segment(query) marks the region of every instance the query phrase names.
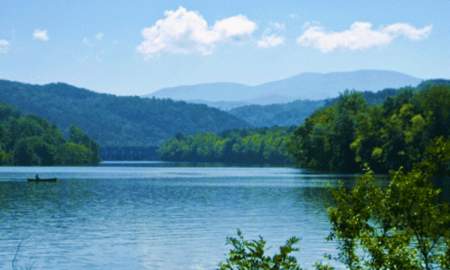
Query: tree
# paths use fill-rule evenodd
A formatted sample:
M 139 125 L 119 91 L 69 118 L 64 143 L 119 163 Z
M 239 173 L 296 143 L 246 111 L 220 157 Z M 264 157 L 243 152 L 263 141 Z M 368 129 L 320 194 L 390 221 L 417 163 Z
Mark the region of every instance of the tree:
M 68 142 L 79 145 L 84 146 L 84 148 L 78 147 L 76 148 L 81 151 L 79 156 L 82 156 L 86 163 L 98 163 L 100 158 L 99 157 L 99 148 L 98 144 L 87 136 L 81 129 L 71 125 L 70 129 Z M 67 148 L 74 150 L 74 145 L 68 145 Z
M 23 115 L 8 106 L 0 104 L 0 165 L 21 165 L 28 166 L 35 165 L 42 166 L 59 165 L 64 159 L 64 164 L 68 165 L 75 164 L 94 164 L 98 162 L 98 146 L 79 129 L 73 128 L 68 142 L 64 138 L 60 130 L 50 123 L 42 119 L 35 116 Z M 70 148 L 66 147 L 67 143 L 70 143 Z
M 397 96 L 388 97 L 383 104 L 375 105 L 367 105 L 359 93 L 345 93 L 331 105 L 316 112 L 294 131 L 289 143 L 289 151 L 300 167 L 326 171 L 355 172 L 359 171 L 367 164 L 376 172 L 386 173 L 390 170 L 396 170 L 401 166 L 408 170 L 412 169 L 413 165 L 423 159 L 423 154 L 430 142 L 439 137 L 450 138 L 450 86 L 431 84 L 427 87 L 402 89 Z
M 339 260 L 346 265 L 348 269 L 423 269 L 427 270 L 436 269 L 448 269 L 450 242 L 450 216 L 449 205 L 438 200 L 439 190 L 432 185 L 432 177 L 436 172 L 426 162 L 417 165 L 410 173 L 401 169 L 391 174 L 391 180 L 388 186 L 384 188 L 379 186 L 372 171 L 368 169 L 351 190 L 342 187 L 334 191 L 335 204 L 336 206 L 329 208 L 329 215 L 332 226 L 332 231 L 329 237 L 330 240 L 337 240 L 339 245 Z
M 286 241 L 286 244 L 280 247 L 278 253 L 276 253 L 272 256 L 266 255 L 266 241 L 261 237 L 257 240 L 245 240 L 241 231 L 238 230 L 237 234 L 237 238 L 231 237 L 227 238 L 227 243 L 233 247 L 229 252 L 227 259 L 219 265 L 219 270 L 302 270 L 292 253 L 300 250 L 294 246 L 299 242 L 299 239 L 294 237 Z
M 287 143 L 292 129 L 275 127 L 269 128 L 249 130 L 233 130 L 218 134 L 208 132 L 187 136 L 178 135 L 162 144 L 158 150 L 161 160 L 178 161 L 211 162 L 258 163 L 264 163 L 281 164 L 290 163 L 292 160 L 287 150 Z

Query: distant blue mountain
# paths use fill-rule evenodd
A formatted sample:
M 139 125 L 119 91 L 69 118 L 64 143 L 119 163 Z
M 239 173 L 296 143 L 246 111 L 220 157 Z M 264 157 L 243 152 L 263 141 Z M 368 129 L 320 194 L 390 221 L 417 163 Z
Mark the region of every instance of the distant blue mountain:
M 148 95 L 149 97 L 170 98 L 176 100 L 192 101 L 213 104 L 220 101 L 223 106 L 225 102 L 237 102 L 249 104 L 268 104 L 288 102 L 299 99 L 306 100 L 317 100 L 336 97 L 345 90 L 372 91 L 388 88 L 397 88 L 405 86 L 417 86 L 422 80 L 418 78 L 398 72 L 393 71 L 375 70 L 357 70 L 359 71 L 324 73 L 304 73 L 285 79 L 266 83 L 254 86 L 250 86 L 234 83 L 213 83 L 181 86 L 161 89 Z

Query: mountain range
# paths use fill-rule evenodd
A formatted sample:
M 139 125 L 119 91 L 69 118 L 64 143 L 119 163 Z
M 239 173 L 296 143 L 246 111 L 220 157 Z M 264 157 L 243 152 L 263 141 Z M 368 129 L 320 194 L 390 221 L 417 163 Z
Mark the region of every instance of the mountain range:
M 71 125 L 78 126 L 103 147 L 119 146 L 124 147 L 132 147 L 155 146 L 167 139 L 179 133 L 186 134 L 209 131 L 218 132 L 230 129 L 250 127 L 248 123 L 226 112 L 200 104 L 194 104 L 166 99 L 153 99 L 137 97 L 124 97 L 98 93 L 63 83 L 55 83 L 43 85 L 36 85 L 4 80 L 0 80 L 0 103 L 6 103 L 25 113 L 39 116 L 57 125 L 66 135 Z
M 266 105 L 252 105 L 256 100 L 261 104 L 264 98 L 248 95 L 256 90 L 243 91 L 253 87 L 236 84 L 221 84 L 199 85 L 193 88 L 180 87 L 175 91 L 179 98 L 186 97 L 194 88 L 191 103 L 201 103 L 201 98 L 210 97 L 209 106 L 228 107 L 224 111 L 201 104 L 195 104 L 163 98 L 148 98 L 133 96 L 119 96 L 104 94 L 62 83 L 54 83 L 42 85 L 36 85 L 4 80 L 0 80 L 0 103 L 10 104 L 25 113 L 32 114 L 42 117 L 55 124 L 67 134 L 71 124 L 80 127 L 103 147 L 129 147 L 143 147 L 156 146 L 177 134 L 191 134 L 201 132 L 219 132 L 231 129 L 254 127 L 286 126 L 297 125 L 317 109 L 332 102 L 334 98 L 315 100 L 295 100 L 290 102 Z M 356 71 L 356 72 L 320 74 L 303 74 L 286 80 L 261 85 L 258 89 L 268 89 L 270 85 L 274 85 L 284 93 L 290 93 L 290 97 L 282 100 L 293 98 L 297 90 L 306 88 L 299 83 L 310 80 L 309 85 L 326 85 L 335 82 L 342 87 L 329 85 L 320 92 L 333 93 L 326 89 L 332 88 L 335 93 L 343 92 L 347 88 L 376 89 L 382 85 L 400 86 L 418 84 L 420 80 L 410 76 L 395 72 L 383 71 Z M 368 91 L 364 92 L 366 99 L 381 103 L 387 96 L 395 95 L 396 89 L 387 89 L 376 93 Z M 236 87 L 230 92 L 235 93 L 236 89 L 242 92 L 236 95 L 244 100 L 232 96 L 223 86 Z M 289 82 L 300 87 L 288 89 Z M 349 78 L 350 83 L 343 86 L 345 78 Z M 280 102 L 282 98 L 269 100 L 276 103 Z M 319 82 L 313 82 L 311 78 L 316 78 Z M 199 97 L 203 92 L 209 95 Z M 213 100 L 220 97 L 226 100 Z M 214 95 L 216 90 L 221 95 Z M 369 86 L 363 87 L 365 81 Z M 269 90 L 263 90 L 269 94 Z
M 405 86 L 417 86 L 422 80 L 412 76 L 398 72 L 381 70 L 357 70 L 359 71 L 323 73 L 304 73 L 285 79 L 252 86 L 234 83 L 212 83 L 180 86 L 160 89 L 146 96 L 151 97 L 166 98 L 206 104 L 226 109 L 236 107 L 236 102 L 240 105 L 258 104 L 263 105 L 279 103 L 285 103 L 300 99 L 303 100 L 317 100 L 336 97 L 344 90 L 373 91 L 388 88 L 397 88 Z

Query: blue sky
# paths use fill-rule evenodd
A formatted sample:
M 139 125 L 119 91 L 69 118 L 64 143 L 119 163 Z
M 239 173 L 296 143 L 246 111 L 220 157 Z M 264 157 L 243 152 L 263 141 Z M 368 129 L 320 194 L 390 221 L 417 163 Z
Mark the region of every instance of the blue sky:
M 363 69 L 382 69 L 395 70 L 423 78 L 450 77 L 450 22 L 447 15 L 450 10 L 450 0 L 342 1 L 230 1 L 143 1 L 107 0 L 75 1 L 49 0 L 30 1 L 2 0 L 0 4 L 0 78 L 35 83 L 44 83 L 62 81 L 102 92 L 124 95 L 136 95 L 145 94 L 162 87 L 209 82 L 227 81 L 254 84 L 285 78 L 301 72 L 324 72 Z

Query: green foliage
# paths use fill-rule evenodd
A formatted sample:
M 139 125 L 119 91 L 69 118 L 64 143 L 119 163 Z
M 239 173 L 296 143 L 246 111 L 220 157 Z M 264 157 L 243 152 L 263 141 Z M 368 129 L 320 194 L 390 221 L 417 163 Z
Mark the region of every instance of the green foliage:
M 330 106 L 320 110 L 307 119 L 304 124 L 296 129 L 288 148 L 300 166 L 319 170 L 352 172 L 358 171 L 367 163 L 375 172 L 385 172 L 396 169 L 402 166 L 407 169 L 411 169 L 413 164 L 419 162 L 423 159 L 423 154 L 430 142 L 439 137 L 448 139 L 450 135 L 450 85 L 430 84 L 426 86 L 421 86 L 420 91 L 413 88 L 402 89 L 397 96 L 387 98 L 383 104 L 369 106 L 360 93 L 346 92 L 335 102 Z
M 331 98 L 333 99 L 313 100 L 299 100 L 287 103 L 264 105 L 248 105 L 239 107 L 229 110 L 230 113 L 256 127 L 288 126 L 298 125 L 303 123 L 306 118 L 322 107 L 327 107 L 339 101 L 339 98 Z M 397 89 L 385 89 L 374 93 L 367 91 L 359 92 L 368 104 L 379 104 L 384 102 L 389 97 L 397 94 Z
M 233 247 L 228 253 L 228 257 L 225 262 L 220 263 L 219 268 L 221 270 L 301 270 L 301 269 L 295 257 L 290 254 L 299 250 L 299 249 L 294 246 L 299 242 L 299 239 L 294 237 L 288 240 L 285 245 L 281 246 L 278 253 L 277 253 L 272 256 L 266 255 L 266 241 L 261 237 L 257 240 L 245 240 L 242 233 L 238 229 L 237 238 L 231 237 L 227 238 L 227 243 Z
M 437 174 L 434 168 L 422 163 L 415 166 L 413 170 L 407 173 L 403 168 L 391 174 L 391 181 L 387 187 L 382 187 L 376 183 L 374 173 L 368 169 L 351 190 L 342 187 L 334 191 L 335 207 L 329 208 L 329 215 L 332 226 L 332 231 L 329 238 L 338 241 L 340 253 L 338 259 L 350 269 L 448 269 L 450 242 L 450 209 L 448 204 L 439 200 L 438 196 L 441 190 L 435 188 L 432 183 L 432 176 Z M 423 161 L 427 163 L 431 161 Z
M 188 136 L 178 135 L 161 145 L 159 149 L 159 153 L 162 160 L 177 161 L 218 162 L 247 163 L 265 163 L 280 164 L 292 162 L 287 150 L 288 137 L 291 131 L 286 128 L 272 128 L 270 129 L 242 130 L 233 130 L 218 135 L 211 133 L 204 133 Z
M 12 105 L 21 111 L 39 116 L 57 125 L 65 135 L 69 135 L 71 126 L 76 125 L 85 131 L 88 136 L 92 138 L 103 147 L 119 146 L 124 147 L 141 147 L 156 146 L 177 133 L 191 134 L 199 132 L 220 132 L 228 129 L 249 127 L 247 123 L 225 112 L 202 105 L 191 104 L 164 99 L 132 97 L 120 97 L 112 95 L 97 93 L 62 83 L 42 85 L 33 85 L 0 80 L 0 102 Z
M 288 126 L 298 125 L 303 122 L 305 118 L 312 114 L 316 110 L 325 105 L 326 101 L 324 100 L 313 101 L 307 100 L 299 100 L 282 104 L 260 105 L 248 105 L 235 108 L 228 112 L 237 117 L 246 121 L 256 127 Z
M 450 205 L 439 197 L 441 190 L 435 187 L 436 180 L 442 177 L 440 164 L 445 164 L 450 158 L 450 142 L 441 137 L 434 140 L 424 153 L 425 159 L 414 165 L 412 170 L 408 171 L 402 168 L 391 173 L 389 183 L 385 185 L 378 181 L 373 171 L 367 168 L 353 187 L 347 189 L 344 185 L 332 190 L 335 205 L 327 209 L 332 229 L 327 239 L 337 243 L 339 252 L 336 259 L 350 270 L 387 270 L 391 269 L 426 270 L 442 270 L 450 268 Z M 238 238 L 228 238 L 228 242 L 232 247 L 225 262 L 220 264 L 220 270 L 232 270 L 250 269 L 254 270 L 275 269 L 300 269 L 298 262 L 290 253 L 299 250 L 292 246 L 298 242 L 297 238 L 290 239 L 280 249 L 280 253 L 271 257 L 266 255 L 266 243 L 263 239 L 246 241 L 239 230 Z M 318 270 L 334 270 L 333 266 L 320 262 L 313 267 Z M 330 254 L 327 259 L 332 260 Z
M 347 171 L 354 170 L 356 166 L 355 154 L 349 147 L 355 136 L 355 129 L 358 121 L 359 113 L 367 108 L 367 104 L 361 94 L 350 92 L 346 92 L 334 105 L 326 108 L 315 113 L 305 121 L 303 125 L 296 129 L 289 146 L 290 151 L 301 166 L 322 170 L 340 170 Z
M 60 150 L 58 157 L 59 163 L 62 165 L 74 165 L 91 164 L 95 164 L 97 161 L 96 156 L 92 153 L 93 151 L 84 145 L 78 144 L 71 142 L 66 142 L 61 146 Z
M 19 165 L 24 165 L 28 166 L 33 165 L 51 165 L 55 163 L 56 154 L 56 150 L 55 145 L 45 142 L 41 136 L 33 136 L 31 137 L 25 137 L 17 141 L 14 147 L 13 156 L 13 163 Z
M 25 166 L 36 165 L 44 166 L 55 165 L 68 165 L 95 164 L 99 161 L 97 144 L 88 137 L 80 130 L 76 128 L 72 128 L 70 138 L 66 141 L 60 131 L 54 126 L 44 120 L 34 116 L 24 116 L 19 113 L 8 106 L 0 104 L 0 165 L 21 165 Z
M 70 127 L 68 142 L 65 145 L 66 148 L 71 149 L 70 151 L 73 153 L 78 153 L 80 156 L 79 161 L 81 164 L 86 163 L 99 163 L 99 147 L 96 142 L 91 139 L 80 129 L 74 126 Z M 74 164 L 69 162 L 64 164 Z M 76 149 L 74 148 L 79 148 L 75 151 L 72 151 Z

